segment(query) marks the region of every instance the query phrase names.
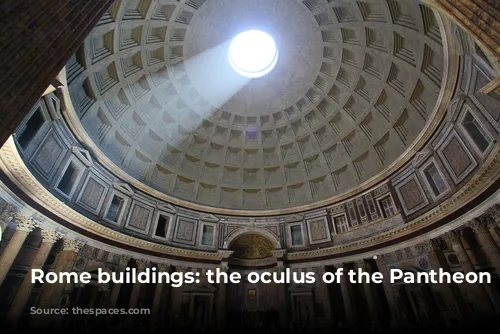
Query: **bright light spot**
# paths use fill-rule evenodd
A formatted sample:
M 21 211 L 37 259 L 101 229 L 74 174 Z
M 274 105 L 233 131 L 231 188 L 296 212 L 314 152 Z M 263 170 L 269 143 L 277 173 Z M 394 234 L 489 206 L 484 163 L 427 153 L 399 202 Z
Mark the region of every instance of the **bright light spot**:
M 229 61 L 234 70 L 245 77 L 256 78 L 266 75 L 275 67 L 278 59 L 278 51 L 275 43 L 272 37 L 266 33 L 258 30 L 248 30 L 237 35 L 230 43 L 228 55 Z

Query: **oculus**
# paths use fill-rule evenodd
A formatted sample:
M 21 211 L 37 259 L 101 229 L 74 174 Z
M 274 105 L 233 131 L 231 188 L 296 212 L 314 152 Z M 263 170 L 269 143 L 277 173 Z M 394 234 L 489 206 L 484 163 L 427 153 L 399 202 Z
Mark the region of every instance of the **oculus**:
M 234 70 L 241 75 L 250 78 L 257 78 L 265 75 L 272 71 L 276 64 L 278 59 L 278 51 L 274 39 L 268 34 L 259 30 L 249 30 L 241 33 L 234 37 L 230 44 L 228 52 L 228 58 L 231 65 Z

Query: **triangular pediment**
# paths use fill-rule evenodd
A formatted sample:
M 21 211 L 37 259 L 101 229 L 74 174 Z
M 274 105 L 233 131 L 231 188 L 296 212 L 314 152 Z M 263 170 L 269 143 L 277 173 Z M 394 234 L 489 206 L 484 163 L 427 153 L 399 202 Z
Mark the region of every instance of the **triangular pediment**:
M 129 196 L 131 196 L 135 193 L 134 192 L 130 186 L 128 184 L 124 183 L 120 183 L 116 182 L 118 183 L 113 183 L 113 187 L 119 191 L 120 191 Z
M 219 220 L 219 218 L 212 214 L 203 214 L 205 215 L 201 215 L 200 220 L 210 222 L 218 222 Z
M 177 210 L 173 205 L 166 203 L 164 204 L 158 204 L 157 207 L 159 210 L 171 213 L 176 213 L 177 211 Z
M 86 167 L 90 167 L 93 165 L 93 161 L 89 152 L 88 151 L 76 146 L 72 146 L 72 151 L 78 158 Z

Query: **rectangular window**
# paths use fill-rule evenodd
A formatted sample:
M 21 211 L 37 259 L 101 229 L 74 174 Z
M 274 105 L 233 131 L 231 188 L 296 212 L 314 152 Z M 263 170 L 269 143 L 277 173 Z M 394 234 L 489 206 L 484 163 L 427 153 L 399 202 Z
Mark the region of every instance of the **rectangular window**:
M 348 231 L 348 223 L 346 217 L 347 216 L 342 215 L 340 216 L 334 217 L 334 221 L 337 233 L 338 234 L 344 233 Z
M 155 232 L 155 236 L 163 238 L 165 238 L 167 237 L 167 233 L 169 221 L 169 218 L 165 216 L 161 215 L 159 215 L 157 223 Z
M 64 172 L 62 177 L 57 184 L 56 188 L 66 195 L 70 196 L 75 186 L 80 175 L 81 170 L 75 162 L 71 161 Z
M 213 245 L 213 241 L 214 227 L 209 225 L 204 225 L 203 227 L 201 244 L 205 246 L 211 246 Z
M 39 107 L 31 116 L 25 125 L 24 130 L 22 130 L 21 134 L 17 137 L 17 141 L 22 149 L 26 149 L 29 144 L 41 127 L 45 121 L 43 114 Z
M 300 225 L 295 225 L 297 226 L 292 226 L 290 230 L 291 232 L 292 245 L 294 246 L 297 245 L 303 245 L 302 230 Z
M 491 138 L 489 136 L 476 119 L 470 112 L 467 112 L 462 122 L 462 124 L 467 132 L 481 152 L 484 152 L 488 147 L 491 142 Z
M 435 196 L 438 196 L 446 191 L 447 187 L 445 182 L 435 165 L 433 163 L 427 167 L 424 171 L 425 176 Z
M 124 199 L 116 195 L 114 195 L 105 218 L 113 222 L 118 222 L 121 212 L 123 209 L 124 203 Z
M 382 208 L 385 219 L 386 218 L 390 217 L 396 214 L 396 211 L 391 198 L 390 195 L 379 200 L 380 205 Z

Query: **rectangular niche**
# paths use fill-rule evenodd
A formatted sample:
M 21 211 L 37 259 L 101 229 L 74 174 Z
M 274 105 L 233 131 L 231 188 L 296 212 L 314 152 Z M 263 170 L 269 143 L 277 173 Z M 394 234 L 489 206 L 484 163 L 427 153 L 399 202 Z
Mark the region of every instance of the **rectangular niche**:
M 120 223 L 122 219 L 128 200 L 126 196 L 116 192 L 112 194 L 112 195 L 107 207 L 105 211 L 104 220 L 111 223 Z
M 163 240 L 167 240 L 170 233 L 171 224 L 173 217 L 172 215 L 167 213 L 161 212 L 159 212 L 156 217 L 154 221 L 153 232 L 153 238 L 155 238 Z
M 70 158 L 65 167 L 63 172 L 57 181 L 55 187 L 56 191 L 68 199 L 71 198 L 82 175 L 85 169 L 84 165 L 82 164 L 72 157 Z
M 483 125 L 473 113 L 467 105 L 466 110 L 460 122 L 461 126 L 464 131 L 466 135 L 475 146 L 480 154 L 483 155 L 490 147 L 493 141 L 491 137 L 488 133 Z
M 46 107 L 39 101 L 34 108 L 30 116 L 26 120 L 22 122 L 16 133 L 15 137 L 18 144 L 23 151 L 27 149 L 29 145 L 35 137 L 36 135 L 45 123 L 46 119 L 44 112 L 42 108 Z
M 377 202 L 384 218 L 388 218 L 394 216 L 397 212 L 393 201 L 391 196 L 389 194 L 385 196 L 380 197 L 382 198 L 377 199 Z
M 199 243 L 201 246 L 208 247 L 212 247 L 214 246 L 215 238 L 215 224 L 203 223 L 202 224 Z
M 305 244 L 305 235 L 304 237 L 302 222 L 298 222 L 298 223 L 291 224 L 288 226 L 289 230 L 289 236 L 290 240 L 289 244 L 293 247 L 297 247 L 304 246 Z
M 442 172 L 434 160 L 435 159 L 430 159 L 421 169 L 421 173 L 430 191 L 431 195 L 434 200 L 440 198 L 448 192 L 449 186 Z
M 346 214 L 341 214 L 343 215 L 335 216 L 333 218 L 334 226 L 336 234 L 340 234 L 345 233 L 349 230 L 349 226 Z

